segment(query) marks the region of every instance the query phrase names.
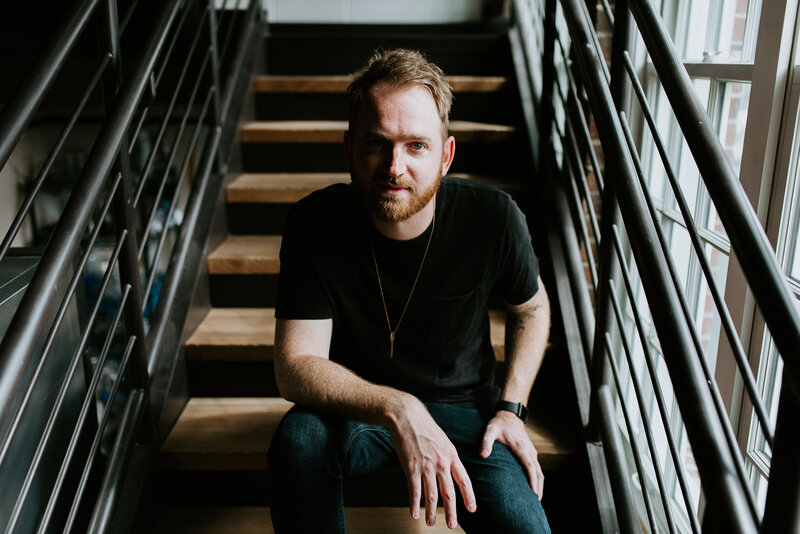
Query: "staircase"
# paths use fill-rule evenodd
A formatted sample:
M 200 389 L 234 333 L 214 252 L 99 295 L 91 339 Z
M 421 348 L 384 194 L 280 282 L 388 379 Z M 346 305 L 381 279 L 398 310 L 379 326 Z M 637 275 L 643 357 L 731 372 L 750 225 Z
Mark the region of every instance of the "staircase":
M 165 505 L 155 532 L 236 533 L 272 533 L 268 505 L 266 450 L 277 424 L 291 404 L 279 397 L 273 375 L 275 291 L 283 220 L 291 204 L 314 190 L 333 183 L 349 181 L 341 143 L 347 116 L 345 93 L 350 73 L 360 67 L 376 47 L 408 46 L 423 50 L 449 74 L 455 93 L 451 130 L 458 143 L 451 175 L 493 184 L 510 191 L 529 216 L 546 286 L 550 275 L 543 229 L 530 177 L 532 168 L 527 140 L 515 121 L 519 106 L 505 33 L 482 28 L 295 26 L 273 26 L 265 43 L 268 74 L 254 79 L 256 121 L 243 124 L 240 136 L 243 173 L 229 179 L 226 190 L 228 238 L 208 255 L 209 291 L 212 308 L 185 343 L 186 371 L 191 397 L 161 449 L 159 461 Z M 537 448 L 546 479 L 543 503 L 554 532 L 598 531 L 590 478 L 577 439 L 577 413 L 559 325 L 554 325 L 551 344 L 530 403 L 532 416 L 527 429 Z M 410 518 L 404 478 L 400 471 L 347 482 L 346 497 L 348 525 L 350 532 L 447 532 L 442 509 L 434 529 Z M 491 315 L 492 342 L 499 362 L 504 358 L 504 318 L 499 310 Z

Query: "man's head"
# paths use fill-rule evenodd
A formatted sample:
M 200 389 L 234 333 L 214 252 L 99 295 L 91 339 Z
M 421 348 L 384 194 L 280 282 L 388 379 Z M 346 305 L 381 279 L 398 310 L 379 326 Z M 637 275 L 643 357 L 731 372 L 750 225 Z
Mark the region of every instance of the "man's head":
M 399 87 L 417 85 L 425 87 L 434 99 L 442 126 L 442 139 L 447 138 L 449 113 L 452 103 L 452 90 L 442 70 L 436 65 L 428 60 L 418 51 L 402 49 L 396 49 L 387 51 L 377 50 L 370 59 L 365 67 L 355 73 L 354 79 L 347 89 L 349 104 L 349 129 L 352 134 L 356 126 L 359 110 L 366 94 L 375 86 L 383 83 Z
M 435 193 L 441 177 L 445 175 L 453 159 L 455 144 L 452 137 L 447 138 L 447 119 L 453 94 L 441 70 L 417 52 L 405 50 L 393 50 L 374 54 L 364 69 L 358 73 L 348 89 L 350 108 L 350 125 L 345 137 L 345 147 L 353 181 L 371 213 L 379 220 L 395 223 L 405 221 L 427 206 Z

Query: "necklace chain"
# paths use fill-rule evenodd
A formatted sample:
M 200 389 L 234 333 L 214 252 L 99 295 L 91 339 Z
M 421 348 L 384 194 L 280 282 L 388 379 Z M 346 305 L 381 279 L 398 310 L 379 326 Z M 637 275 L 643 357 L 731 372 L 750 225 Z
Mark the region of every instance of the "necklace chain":
M 434 202 L 433 217 L 431 225 L 431 229 L 423 256 L 413 284 L 407 300 L 400 316 L 394 328 L 392 328 L 381 280 L 378 264 L 372 239 L 370 241 L 371 250 L 376 272 L 382 302 L 389 331 L 390 349 L 390 359 L 393 358 L 394 341 L 396 336 L 397 331 L 404 317 L 414 292 L 429 250 L 435 228 L 436 202 L 434 197 Z

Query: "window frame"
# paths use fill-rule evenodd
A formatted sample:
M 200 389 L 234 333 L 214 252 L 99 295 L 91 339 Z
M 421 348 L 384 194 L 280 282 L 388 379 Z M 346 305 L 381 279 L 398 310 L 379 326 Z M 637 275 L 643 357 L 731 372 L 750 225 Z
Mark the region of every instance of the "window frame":
M 709 116 L 716 121 L 713 105 L 715 97 L 720 104 L 724 101 L 723 83 L 746 83 L 750 85 L 740 169 L 735 169 L 785 272 L 793 244 L 788 238 L 797 239 L 800 234 L 800 138 L 800 27 L 799 0 L 788 0 L 783 3 L 760 0 L 751 0 L 746 14 L 755 21 L 746 25 L 742 61 L 685 61 L 684 65 L 691 78 L 705 78 L 710 81 Z M 722 271 L 724 298 L 758 383 L 763 383 L 763 362 L 772 358 L 767 332 L 735 255 L 730 255 L 730 243 L 705 227 L 697 217 L 703 247 L 713 247 L 728 255 L 727 269 Z M 751 472 L 764 472 L 765 454 L 752 448 L 753 411 L 723 329 L 718 327 L 716 363 L 712 369 L 747 466 Z M 631 102 L 627 107 L 630 126 L 638 142 L 645 169 L 650 168 L 652 159 L 659 156 L 649 137 L 649 129 L 636 105 Z M 654 66 L 646 61 L 646 54 L 638 47 L 633 50 L 632 57 L 647 97 L 655 111 L 659 103 L 654 98 L 659 93 Z M 677 0 L 663 0 L 661 14 L 668 29 L 678 42 L 689 26 L 681 25 L 688 15 L 687 3 Z M 670 223 L 685 227 L 679 212 L 670 208 L 671 201 L 661 192 L 651 191 L 664 226 Z M 676 172 L 680 166 L 680 152 L 666 136 L 665 142 Z M 631 345 L 639 342 L 637 332 L 627 328 Z M 800 302 L 800 283 L 788 282 Z M 683 435 L 676 433 L 676 440 L 682 450 Z M 665 474 L 674 470 L 670 462 L 666 462 Z M 713 0 L 717 10 L 722 8 L 721 0 Z M 674 472 L 667 484 L 674 489 Z M 704 505 L 702 495 L 697 509 L 702 511 Z M 651 409 L 651 418 L 659 418 L 655 409 Z M 643 387 L 650 380 L 640 376 Z M 752 43 L 748 49 L 748 36 L 753 37 Z M 619 346 L 618 336 L 613 341 Z

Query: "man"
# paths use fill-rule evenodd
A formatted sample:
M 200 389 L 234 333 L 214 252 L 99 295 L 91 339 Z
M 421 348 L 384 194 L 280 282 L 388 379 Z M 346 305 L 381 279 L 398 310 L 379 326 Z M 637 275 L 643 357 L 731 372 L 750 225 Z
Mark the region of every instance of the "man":
M 435 523 L 437 501 L 441 497 L 448 526 L 453 529 L 458 521 L 467 532 L 550 532 L 540 504 L 544 479 L 521 416 L 546 346 L 550 309 L 523 215 L 505 193 L 464 180 L 443 179 L 454 160 L 455 139 L 446 132 L 452 92 L 441 70 L 415 51 L 377 52 L 348 88 L 351 122 L 343 140 L 353 183 L 328 187 L 299 202 L 290 213 L 283 239 L 277 309 L 275 373 L 282 396 L 296 403 L 278 427 L 269 454 L 273 522 L 276 532 L 345 532 L 342 479 L 399 465 L 407 477 L 412 518 L 419 518 L 422 499 L 427 524 Z M 494 383 L 494 356 L 489 337 L 487 306 L 492 293 L 504 299 L 508 313 L 506 341 L 507 376 L 501 392 Z

